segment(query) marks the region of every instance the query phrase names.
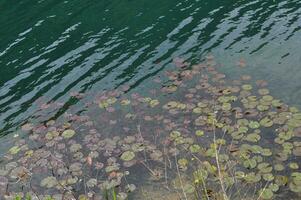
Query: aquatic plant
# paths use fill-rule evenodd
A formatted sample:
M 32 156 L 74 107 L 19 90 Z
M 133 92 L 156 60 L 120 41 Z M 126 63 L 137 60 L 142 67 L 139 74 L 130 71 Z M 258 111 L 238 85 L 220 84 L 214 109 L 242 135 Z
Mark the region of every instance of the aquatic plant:
M 225 200 L 246 198 L 253 199 L 271 199 L 286 196 L 297 199 L 301 192 L 299 167 L 301 151 L 301 114 L 297 107 L 290 107 L 271 95 L 264 80 L 252 80 L 250 76 L 245 75 L 238 80 L 231 80 L 216 70 L 212 55 L 207 57 L 204 63 L 192 65 L 180 59 L 173 60 L 178 69 L 166 72 L 166 77 L 154 80 L 153 88 L 148 92 L 141 94 L 125 89 L 102 92 L 96 97 L 93 103 L 86 104 L 85 111 L 79 114 L 66 114 L 61 118 L 49 120 L 41 124 L 28 123 L 22 126 L 22 131 L 28 134 L 23 138 L 17 138 L 14 145 L 2 159 L 0 173 L 0 182 L 6 189 L 2 192 L 7 200 L 17 194 L 24 195 L 29 193 L 34 197 L 59 199 L 63 198 L 92 199 L 155 199 L 160 196 L 169 199 L 221 199 Z

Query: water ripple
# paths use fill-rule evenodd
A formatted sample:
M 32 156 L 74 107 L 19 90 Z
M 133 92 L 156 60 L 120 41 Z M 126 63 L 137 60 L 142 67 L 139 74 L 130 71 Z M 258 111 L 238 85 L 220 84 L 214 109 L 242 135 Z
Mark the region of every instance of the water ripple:
M 197 61 L 205 54 L 211 52 L 218 56 L 226 74 L 233 77 L 236 72 L 233 67 L 235 61 L 243 57 L 249 62 L 247 69 L 241 72 L 247 72 L 258 78 L 265 78 L 275 85 L 275 91 L 287 101 L 296 103 L 301 96 L 300 70 L 301 22 L 301 2 L 296 0 L 292 1 L 253 1 L 249 0 L 222 2 L 214 0 L 202 1 L 129 1 L 125 2 L 115 1 L 92 1 L 83 3 L 82 1 L 19 1 L 12 6 L 9 0 L 4 0 L 0 5 L 3 11 L 0 15 L 0 35 L 0 128 L 2 135 L 14 130 L 14 127 L 37 115 L 40 104 L 55 101 L 65 104 L 64 109 L 48 111 L 48 117 L 57 116 L 72 107 L 80 108 L 80 102 L 70 103 L 70 92 L 81 92 L 86 94 L 85 98 L 92 99 L 94 94 L 103 90 L 110 89 L 129 84 L 134 88 L 139 90 L 139 85 L 145 85 L 155 75 L 171 67 L 170 63 L 173 58 L 180 56 L 192 62 Z

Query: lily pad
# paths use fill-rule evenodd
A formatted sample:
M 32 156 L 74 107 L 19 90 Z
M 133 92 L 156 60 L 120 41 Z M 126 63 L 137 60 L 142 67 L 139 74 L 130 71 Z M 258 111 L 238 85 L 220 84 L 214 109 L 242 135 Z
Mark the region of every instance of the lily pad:
M 55 187 L 57 184 L 58 183 L 56 178 L 54 176 L 50 176 L 45 178 L 41 181 L 40 185 L 43 187 L 50 188 L 51 188 Z
M 260 126 L 261 125 L 264 127 L 269 127 L 273 126 L 273 121 L 267 117 L 263 118 L 260 122 Z
M 204 135 L 204 131 L 200 130 L 198 130 L 195 132 L 196 136 L 203 136 Z
M 259 191 L 259 193 L 261 198 L 266 200 L 271 199 L 272 199 L 274 195 L 273 191 L 269 188 L 265 188 Z
M 9 153 L 15 155 L 13 154 L 17 154 L 21 149 L 19 148 L 21 147 L 15 146 L 9 149 Z
M 134 159 L 135 157 L 135 153 L 132 151 L 125 151 L 121 156 L 120 158 L 125 161 L 130 161 Z
M 196 153 L 200 151 L 201 149 L 201 147 L 199 145 L 195 144 L 194 144 L 189 147 L 189 148 L 192 153 Z
M 62 138 L 63 137 L 66 139 L 72 138 L 75 134 L 75 131 L 71 129 L 67 129 L 69 130 L 65 130 L 62 134 Z

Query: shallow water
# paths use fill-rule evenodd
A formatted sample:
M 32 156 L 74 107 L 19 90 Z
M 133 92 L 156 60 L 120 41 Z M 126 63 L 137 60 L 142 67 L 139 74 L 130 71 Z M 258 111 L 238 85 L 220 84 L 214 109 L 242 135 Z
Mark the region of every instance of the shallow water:
M 301 174 L 300 170 L 301 142 L 300 85 L 301 12 L 301 4 L 297 1 L 246 1 L 221 3 L 216 1 L 165 1 L 91 2 L 19 1 L 12 7 L 8 1 L 0 3 L 4 10 L 0 19 L 1 23 L 0 34 L 6 36 L 0 38 L 0 76 L 0 128 L 2 137 L 0 147 L 0 184 L 8 186 L 0 195 L 5 194 L 9 198 L 19 193 L 37 195 L 69 195 L 66 199 L 105 197 L 105 190 L 118 192 L 118 200 L 127 195 L 131 199 L 188 199 L 225 199 L 219 192 L 224 186 L 231 199 L 299 199 L 301 191 Z M 214 154 L 218 145 L 218 154 Z
M 287 1 L 232 1 L 222 2 L 214 0 L 198 1 L 122 1 L 91 1 L 87 2 L 77 1 L 11 1 L 5 0 L 0 3 L 1 10 L 0 19 L 0 122 L 1 136 L 14 130 L 15 126 L 23 123 L 31 117 L 37 111 L 39 106 L 50 101 L 58 101 L 65 105 L 62 110 L 57 109 L 47 113 L 49 117 L 59 115 L 69 109 L 71 105 L 82 107 L 79 103 L 70 100 L 70 92 L 85 92 L 85 99 L 92 99 L 95 92 L 116 87 L 127 84 L 138 87 L 146 84 L 145 80 L 150 79 L 156 74 L 169 68 L 171 59 L 180 56 L 191 61 L 198 62 L 201 57 L 209 52 L 213 53 L 221 64 L 221 69 L 230 77 L 238 73 L 246 72 L 259 78 L 268 80 L 274 95 L 280 97 L 288 103 L 298 104 L 301 96 L 300 87 L 300 59 L 301 33 L 300 29 L 301 19 L 301 2 L 297 0 Z M 234 63 L 243 58 L 247 64 L 245 69 L 237 70 Z

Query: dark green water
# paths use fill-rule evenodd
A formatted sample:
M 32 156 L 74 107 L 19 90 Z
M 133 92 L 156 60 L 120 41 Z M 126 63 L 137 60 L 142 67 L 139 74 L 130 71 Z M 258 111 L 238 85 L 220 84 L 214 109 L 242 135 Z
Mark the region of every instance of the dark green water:
M 137 90 L 156 74 L 171 68 L 171 60 L 175 57 L 182 57 L 192 62 L 197 62 L 210 52 L 216 57 L 222 71 L 230 77 L 245 73 L 250 74 L 254 77 L 267 80 L 272 93 L 286 102 L 300 106 L 301 90 L 301 64 L 301 2 L 297 0 L 282 1 L 278 0 L 255 1 L 251 0 L 229 0 L 225 1 L 211 0 L 196 1 L 192 0 L 187 1 L 169 0 L 162 1 L 154 0 L 110 0 L 68 1 L 46 0 L 37 1 L 31 0 L 0 0 L 0 135 L 4 135 L 13 131 L 16 126 L 21 124 L 33 116 L 40 108 L 42 104 L 54 101 L 60 102 L 65 106 L 46 112 L 48 118 L 58 116 L 71 108 L 80 108 L 85 100 L 93 99 L 95 93 L 125 85 L 130 85 Z M 78 92 L 85 93 L 84 99 L 80 101 L 71 100 L 70 92 Z M 242 69 L 235 65 L 240 58 L 246 60 L 247 66 Z

